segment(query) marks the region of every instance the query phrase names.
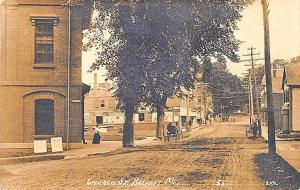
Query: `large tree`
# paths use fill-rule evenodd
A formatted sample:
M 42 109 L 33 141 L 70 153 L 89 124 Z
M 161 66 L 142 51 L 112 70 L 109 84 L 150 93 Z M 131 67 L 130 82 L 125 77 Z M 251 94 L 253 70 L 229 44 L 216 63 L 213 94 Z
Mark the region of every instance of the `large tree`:
M 205 64 L 209 75 L 210 70 L 208 66 L 212 57 L 216 58 L 219 62 L 224 62 L 227 58 L 234 62 L 238 60 L 237 52 L 240 42 L 233 36 L 237 21 L 242 17 L 240 13 L 250 0 L 192 0 L 186 1 L 172 0 L 168 1 L 162 0 L 146 1 L 141 0 L 131 1 L 112 0 L 108 1 L 99 1 L 96 7 L 98 11 L 93 25 L 86 36 L 88 40 L 86 47 L 95 47 L 98 53 L 97 61 L 90 67 L 94 69 L 102 65 L 108 70 L 108 77 L 116 83 L 115 96 L 119 101 L 119 107 L 125 112 L 126 118 L 123 139 L 132 139 L 123 141 L 123 146 L 133 145 L 133 137 L 126 137 L 132 134 L 132 115 L 142 101 L 158 112 L 158 122 L 163 115 L 163 111 L 166 106 L 166 99 L 180 93 L 182 87 L 188 89 L 192 88 L 195 77 L 200 68 L 196 58 Z

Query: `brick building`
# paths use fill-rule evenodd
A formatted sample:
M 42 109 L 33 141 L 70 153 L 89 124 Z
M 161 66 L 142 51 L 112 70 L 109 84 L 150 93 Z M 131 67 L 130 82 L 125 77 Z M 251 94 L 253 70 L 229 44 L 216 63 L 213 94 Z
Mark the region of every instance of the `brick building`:
M 31 143 L 36 139 L 48 139 L 55 136 L 63 137 L 64 142 L 68 141 L 74 143 L 78 143 L 82 141 L 83 107 L 83 95 L 88 89 L 81 81 L 81 59 L 82 31 L 86 25 L 88 20 L 85 15 L 90 7 L 87 3 L 89 1 L 79 1 L 71 6 L 67 6 L 66 1 L 60 0 L 7 0 L 1 2 L 1 17 L 0 26 L 1 31 L 0 42 L 1 50 L 0 55 L 1 59 L 0 64 L 0 143 Z
M 88 126 L 94 126 L 97 124 L 95 123 L 102 124 L 122 123 L 124 119 L 123 117 L 123 113 L 116 111 L 117 104 L 117 100 L 112 96 L 112 91 L 109 90 L 112 88 L 112 84 L 107 82 L 103 83 L 98 83 L 97 80 L 97 73 L 95 73 L 94 76 L 94 82 L 93 86 L 88 94 L 86 94 L 85 99 L 85 125 Z
M 85 126 L 87 131 L 85 134 L 86 139 L 89 140 L 92 138 L 96 124 L 97 124 L 101 127 L 105 127 L 100 129 L 102 136 L 109 131 L 106 127 L 113 126 L 115 130 L 119 130 L 123 125 L 125 121 L 124 113 L 116 109 L 117 101 L 112 95 L 112 91 L 110 91 L 112 84 L 107 82 L 103 83 L 98 83 L 96 72 L 94 75 L 94 84 L 90 91 L 85 97 Z M 197 125 L 204 121 L 207 114 L 213 111 L 212 95 L 209 89 L 201 80 L 201 75 L 195 84 L 195 89 L 189 92 L 185 90 L 183 90 L 182 98 L 176 97 L 167 100 L 167 108 L 165 111 L 164 122 L 179 122 L 183 128 L 185 126 L 188 115 L 193 122 L 193 125 Z M 141 107 L 135 115 L 133 119 L 135 130 L 135 134 L 138 135 L 155 136 L 156 122 L 156 113 L 150 113 L 150 109 L 147 107 Z

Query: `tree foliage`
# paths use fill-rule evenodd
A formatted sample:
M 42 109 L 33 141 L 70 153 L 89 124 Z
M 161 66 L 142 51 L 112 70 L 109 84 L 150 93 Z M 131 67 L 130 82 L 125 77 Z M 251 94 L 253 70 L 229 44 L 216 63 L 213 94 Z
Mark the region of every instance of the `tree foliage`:
M 154 111 L 163 110 L 166 106 L 166 99 L 180 93 L 182 87 L 189 89 L 193 88 L 196 73 L 200 71 L 200 63 L 204 63 L 205 74 L 209 80 L 211 73 L 211 57 L 223 63 L 228 59 L 234 62 L 238 61 L 237 53 L 240 42 L 234 37 L 234 32 L 237 28 L 237 21 L 241 19 L 241 12 L 245 6 L 249 4 L 251 0 L 189 0 L 185 1 L 175 0 L 155 0 L 151 1 L 141 0 L 124 1 L 118 0 L 110 0 L 106 1 L 98 1 L 96 5 L 97 11 L 92 27 L 85 35 L 88 41 L 85 45 L 86 49 L 93 47 L 97 52 L 97 60 L 91 67 L 92 71 L 100 66 L 106 67 L 108 74 L 108 78 L 115 82 L 116 86 L 114 95 L 119 101 L 119 108 L 126 112 L 130 112 L 129 118 L 141 103 L 151 107 Z
M 218 62 L 212 64 L 212 74 L 213 76 L 210 84 L 213 95 L 213 103 L 215 107 L 215 112 L 218 113 L 230 113 L 234 111 L 240 110 L 242 109 L 242 105 L 245 105 L 248 101 L 248 95 L 246 90 L 243 86 L 244 83 L 243 83 L 239 77 L 228 72 L 226 65 Z

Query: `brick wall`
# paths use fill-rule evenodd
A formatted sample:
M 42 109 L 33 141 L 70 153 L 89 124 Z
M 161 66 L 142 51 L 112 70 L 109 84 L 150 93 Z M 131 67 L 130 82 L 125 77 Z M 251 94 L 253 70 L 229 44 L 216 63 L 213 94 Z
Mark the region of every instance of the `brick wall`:
M 38 1 L 30 0 L 13 0 L 4 2 L 1 6 L 1 36 L 0 89 L 0 142 L 32 142 L 34 138 L 34 100 L 42 98 L 46 98 L 53 99 L 55 104 L 55 136 L 63 136 L 66 140 L 67 88 L 68 32 L 68 8 L 60 5 L 64 1 L 54 0 L 42 0 Z M 71 80 L 70 103 L 70 142 L 81 142 L 82 112 L 81 103 L 73 100 L 80 100 L 82 94 L 81 89 L 82 85 L 81 80 L 81 57 L 82 35 L 83 17 L 80 5 L 72 8 L 71 27 L 71 65 L 70 76 Z M 36 67 L 34 60 L 35 27 L 31 19 L 32 16 L 54 16 L 59 18 L 56 26 L 54 26 L 54 63 L 49 67 Z

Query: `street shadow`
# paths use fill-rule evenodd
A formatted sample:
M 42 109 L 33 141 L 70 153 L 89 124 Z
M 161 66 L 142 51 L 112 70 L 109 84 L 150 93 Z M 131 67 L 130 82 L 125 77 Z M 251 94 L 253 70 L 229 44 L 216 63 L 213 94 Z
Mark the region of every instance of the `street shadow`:
M 272 155 L 265 153 L 261 153 L 263 154 L 257 154 L 254 159 L 255 162 L 258 167 L 259 172 L 258 170 L 259 175 L 264 182 L 267 189 L 274 190 L 280 190 L 284 189 L 295 190 L 299 190 L 300 186 L 300 173 L 295 169 L 279 155 L 278 154 Z

